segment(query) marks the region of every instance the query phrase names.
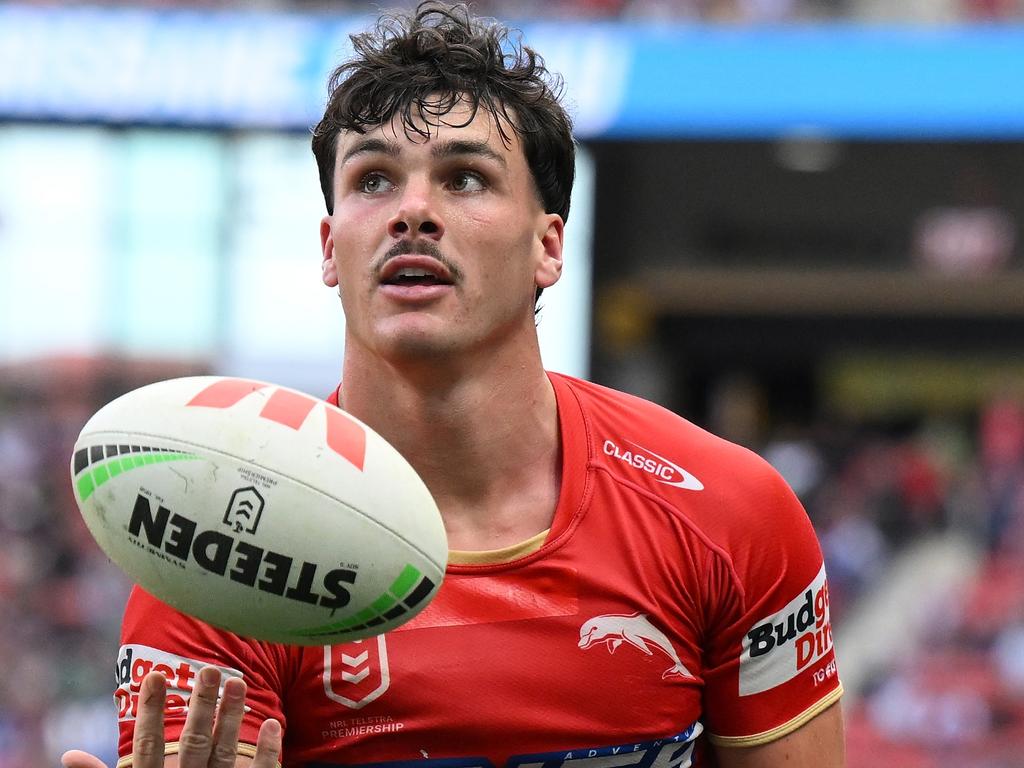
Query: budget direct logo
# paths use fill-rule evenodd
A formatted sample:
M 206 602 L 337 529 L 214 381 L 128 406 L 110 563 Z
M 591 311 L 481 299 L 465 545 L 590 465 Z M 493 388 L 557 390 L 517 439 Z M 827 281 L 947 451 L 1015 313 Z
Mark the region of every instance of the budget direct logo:
M 790 680 L 832 651 L 833 645 L 827 581 L 823 564 L 814 580 L 781 610 L 758 621 L 744 636 L 742 653 L 740 658 L 739 693 L 743 696 L 764 692 Z
M 194 688 L 194 682 L 203 666 L 216 666 L 208 663 L 169 653 L 162 650 L 139 644 L 121 645 L 115 669 L 115 682 L 117 686 L 114 693 L 114 699 L 119 721 L 131 721 L 137 717 L 141 684 L 144 677 L 151 671 L 159 672 L 168 678 L 164 712 L 167 717 L 184 716 L 187 712 L 188 700 Z M 218 666 L 221 673 L 221 685 L 218 697 L 223 691 L 223 685 L 228 677 L 243 678 L 242 673 L 236 669 Z

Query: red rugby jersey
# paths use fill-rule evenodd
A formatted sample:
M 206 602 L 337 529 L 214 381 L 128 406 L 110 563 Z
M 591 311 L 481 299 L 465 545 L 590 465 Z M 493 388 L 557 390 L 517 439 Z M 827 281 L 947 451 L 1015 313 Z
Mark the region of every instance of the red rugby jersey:
M 250 695 L 241 740 L 251 746 L 261 722 L 272 715 L 285 725 L 283 765 L 318 767 L 413 763 L 422 768 L 572 767 L 665 766 L 714 765 L 705 741 L 737 747 L 781 738 L 833 703 L 842 695 L 831 639 L 827 586 L 820 547 L 803 508 L 780 476 L 760 458 L 645 400 L 553 373 L 563 445 L 562 487 L 552 526 L 540 547 L 498 563 L 464 565 L 456 552 L 436 600 L 411 622 L 378 638 L 328 647 L 303 648 L 245 640 L 182 615 L 136 587 L 126 609 L 117 673 L 121 755 L 130 755 L 137 682 L 154 667 L 169 676 L 166 740 L 173 745 L 182 728 L 184 704 L 200 666 L 210 663 L 247 680 Z

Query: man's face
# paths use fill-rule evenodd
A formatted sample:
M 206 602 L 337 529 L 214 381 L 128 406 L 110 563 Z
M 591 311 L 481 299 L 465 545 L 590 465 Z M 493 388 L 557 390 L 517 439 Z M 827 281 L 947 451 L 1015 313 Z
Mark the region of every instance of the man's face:
M 550 287 L 561 274 L 562 224 L 560 216 L 543 212 L 518 137 L 508 128 L 509 143 L 504 142 L 489 112 L 482 108 L 466 127 L 454 127 L 468 120 L 469 108 L 460 103 L 423 137 L 408 137 L 397 119 L 364 134 L 342 133 L 338 140 L 334 180 L 334 212 L 321 221 L 324 283 L 339 290 L 347 320 L 348 345 L 355 343 L 387 358 L 414 358 L 495 349 L 493 345 L 518 341 L 534 333 L 533 305 L 536 287 Z

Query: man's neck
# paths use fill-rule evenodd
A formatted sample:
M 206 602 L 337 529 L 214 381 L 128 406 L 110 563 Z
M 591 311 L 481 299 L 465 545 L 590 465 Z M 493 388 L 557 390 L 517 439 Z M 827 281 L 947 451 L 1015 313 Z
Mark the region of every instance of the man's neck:
M 432 373 L 420 366 L 401 369 L 379 358 L 348 349 L 340 394 L 343 407 L 387 439 L 414 467 L 430 489 L 443 514 L 451 548 L 473 550 L 502 548 L 530 537 L 550 526 L 560 487 L 561 454 L 555 393 L 537 354 L 509 360 L 493 354 L 453 375 L 453 367 L 446 362 Z

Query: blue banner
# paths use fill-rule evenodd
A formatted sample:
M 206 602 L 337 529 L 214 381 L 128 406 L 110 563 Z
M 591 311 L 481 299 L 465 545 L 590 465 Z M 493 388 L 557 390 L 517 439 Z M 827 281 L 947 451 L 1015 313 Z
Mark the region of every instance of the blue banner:
M 918 27 L 862 27 L 847 25 L 811 25 L 780 27 L 671 26 L 610 23 L 530 23 L 522 25 L 526 41 L 544 55 L 551 69 L 563 73 L 580 138 L 767 138 L 803 132 L 858 138 L 921 139 L 1015 139 L 1024 137 L 1024 26 Z M 328 73 L 350 51 L 349 34 L 367 27 L 373 17 L 105 8 L 66 8 L 0 5 L 0 119 L 55 120 L 307 130 L 321 115 Z

